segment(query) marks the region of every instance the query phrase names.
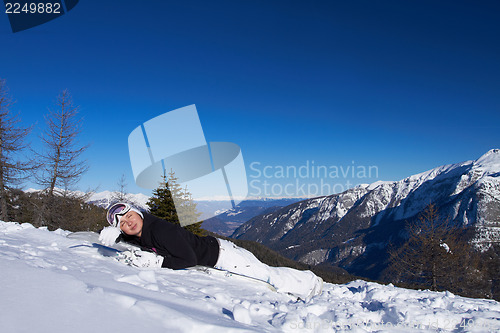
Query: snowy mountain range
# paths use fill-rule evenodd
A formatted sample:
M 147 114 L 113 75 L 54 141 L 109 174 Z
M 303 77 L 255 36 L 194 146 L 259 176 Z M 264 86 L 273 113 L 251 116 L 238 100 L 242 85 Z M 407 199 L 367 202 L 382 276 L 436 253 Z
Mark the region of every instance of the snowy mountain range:
M 89 193 L 84 192 L 80 191 L 62 190 L 64 189 L 55 188 L 55 194 L 68 193 L 73 196 L 84 198 L 86 202 L 106 209 L 110 204 L 121 200 L 119 198 L 124 197 L 126 201 L 136 206 L 137 208 L 145 210 L 148 208 L 146 204 L 150 197 L 141 193 L 134 194 L 130 193 L 122 194 L 116 191 L 89 192 Z M 24 191 L 28 193 L 34 192 L 38 192 L 42 190 L 30 188 Z
M 224 236 L 230 236 L 239 226 L 256 216 L 266 213 L 270 213 L 291 204 L 305 199 L 299 198 L 282 198 L 276 199 L 270 198 L 255 199 L 245 200 L 239 203 L 235 208 L 228 210 L 218 210 L 216 216 L 204 220 L 203 224 L 203 228 Z M 203 212 L 210 205 L 214 205 L 214 203 L 208 202 L 197 202 L 197 208 Z
M 119 201 L 120 196 L 119 192 L 106 191 L 102 191 L 104 192 L 92 193 L 87 202 L 103 208 L 109 207 L 111 203 Z M 138 208 L 143 210 L 147 210 L 147 206 L 146 204 L 150 197 L 141 193 L 134 194 L 128 193 L 123 195 L 126 199 L 126 201 L 132 204 Z
M 459 226 L 475 226 L 477 230 L 475 241 L 477 246 L 486 250 L 492 243 L 500 241 L 500 149 L 492 149 L 476 160 L 442 166 L 395 182 L 378 182 L 368 185 L 362 185 L 339 194 L 305 200 L 268 214 L 257 216 L 238 228 L 232 237 L 257 241 L 290 258 L 309 264 L 320 264 L 340 266 L 351 273 L 377 279 L 387 257 L 387 246 L 390 242 L 403 238 L 406 222 L 415 219 L 431 202 L 437 207 L 441 218 L 448 219 Z

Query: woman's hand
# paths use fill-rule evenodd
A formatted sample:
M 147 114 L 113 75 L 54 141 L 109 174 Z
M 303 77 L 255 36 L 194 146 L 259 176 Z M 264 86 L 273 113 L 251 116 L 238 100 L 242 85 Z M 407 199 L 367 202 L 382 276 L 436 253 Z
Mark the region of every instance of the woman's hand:
M 103 245 L 110 246 L 111 246 L 116 243 L 117 238 L 121 235 L 121 230 L 117 227 L 113 227 L 109 226 L 111 227 L 106 227 L 100 232 L 99 239 Z
M 119 254 L 119 260 L 124 262 L 132 266 L 143 268 L 157 268 L 161 267 L 164 259 L 163 257 L 152 252 L 145 251 L 139 250 L 132 251 L 125 251 Z

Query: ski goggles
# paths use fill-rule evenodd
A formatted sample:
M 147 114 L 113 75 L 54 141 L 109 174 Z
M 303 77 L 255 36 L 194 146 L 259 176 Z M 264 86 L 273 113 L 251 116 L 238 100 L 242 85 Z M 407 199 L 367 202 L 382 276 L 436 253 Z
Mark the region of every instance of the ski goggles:
M 107 218 L 107 220 L 110 225 L 114 227 L 119 227 L 119 218 L 124 215 L 131 210 L 132 207 L 128 204 L 124 203 L 117 203 L 113 205 L 108 209 Z

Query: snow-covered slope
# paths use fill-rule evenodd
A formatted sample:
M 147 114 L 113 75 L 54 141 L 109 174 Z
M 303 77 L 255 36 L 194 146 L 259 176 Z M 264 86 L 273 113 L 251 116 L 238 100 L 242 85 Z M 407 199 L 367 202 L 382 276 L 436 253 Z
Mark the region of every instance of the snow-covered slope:
M 492 332 L 500 330 L 500 303 L 494 301 L 464 298 L 445 292 L 415 291 L 358 280 L 344 285 L 325 284 L 323 294 L 306 303 L 271 291 L 259 284 L 250 284 L 238 280 L 187 270 L 174 271 L 168 269 L 140 270 L 99 255 L 96 248 L 81 246 L 78 241 L 66 238 L 67 231 L 59 230 L 51 232 L 43 228 L 38 229 L 26 224 L 0 222 L 0 320 L 2 332 L 85 332 L 199 332 L 336 332 L 342 329 L 360 332 L 457 331 Z

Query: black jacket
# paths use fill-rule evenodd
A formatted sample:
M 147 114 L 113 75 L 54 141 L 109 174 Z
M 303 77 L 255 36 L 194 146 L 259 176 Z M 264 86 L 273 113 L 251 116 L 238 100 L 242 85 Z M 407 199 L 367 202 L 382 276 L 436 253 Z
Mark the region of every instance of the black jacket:
M 124 237 L 124 240 L 133 244 L 137 245 L 146 250 L 154 252 L 164 257 L 162 267 L 174 269 L 180 269 L 197 265 L 213 267 L 217 262 L 219 254 L 219 244 L 216 238 L 209 236 L 204 237 L 198 236 L 181 227 L 180 225 L 174 224 L 144 212 L 143 227 L 141 237 Z

